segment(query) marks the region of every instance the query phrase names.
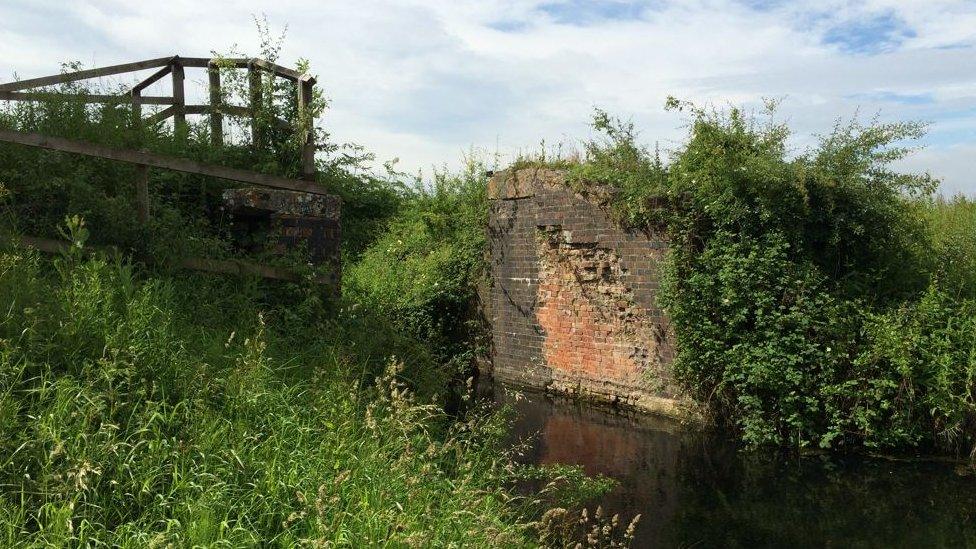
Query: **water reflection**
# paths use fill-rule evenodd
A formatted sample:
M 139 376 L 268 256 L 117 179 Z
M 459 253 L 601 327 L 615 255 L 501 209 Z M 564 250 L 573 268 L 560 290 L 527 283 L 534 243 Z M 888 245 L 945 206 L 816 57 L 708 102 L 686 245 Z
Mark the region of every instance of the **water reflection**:
M 637 547 L 976 547 L 976 478 L 950 464 L 822 457 L 795 459 L 763 457 L 739 452 L 730 442 L 700 433 L 689 432 L 664 419 L 628 417 L 524 391 L 518 399 L 512 390 L 485 382 L 483 393 L 497 402 L 511 405 L 517 411 L 512 440 L 532 439 L 527 462 L 579 464 L 590 474 L 605 474 L 618 480 L 620 485 L 597 502 L 611 513 L 619 513 L 624 524 L 636 513 L 642 513 Z

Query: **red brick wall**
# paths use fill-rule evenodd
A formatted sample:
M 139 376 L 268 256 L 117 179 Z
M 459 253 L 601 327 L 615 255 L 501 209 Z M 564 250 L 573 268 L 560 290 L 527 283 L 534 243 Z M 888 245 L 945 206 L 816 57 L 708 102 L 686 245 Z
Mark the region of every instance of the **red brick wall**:
M 568 189 L 562 172 L 543 168 L 499 172 L 492 179 L 489 191 L 491 202 L 489 226 L 492 284 L 489 295 L 493 347 L 492 368 L 496 377 L 529 386 L 582 395 L 666 413 L 677 413 L 668 370 L 673 354 L 668 322 L 656 299 L 666 245 L 660 236 L 618 229 L 601 207 Z

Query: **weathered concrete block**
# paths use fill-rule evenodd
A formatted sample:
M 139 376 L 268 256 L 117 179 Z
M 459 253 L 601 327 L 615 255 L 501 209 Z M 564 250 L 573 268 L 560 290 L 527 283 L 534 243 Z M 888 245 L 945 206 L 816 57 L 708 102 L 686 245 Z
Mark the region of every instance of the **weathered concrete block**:
M 341 207 L 341 200 L 338 196 L 317 194 L 283 190 L 258 188 L 237 188 L 225 190 L 223 196 L 226 207 L 231 210 L 240 213 L 269 214 L 278 214 L 326 219 L 338 221 L 340 217 Z

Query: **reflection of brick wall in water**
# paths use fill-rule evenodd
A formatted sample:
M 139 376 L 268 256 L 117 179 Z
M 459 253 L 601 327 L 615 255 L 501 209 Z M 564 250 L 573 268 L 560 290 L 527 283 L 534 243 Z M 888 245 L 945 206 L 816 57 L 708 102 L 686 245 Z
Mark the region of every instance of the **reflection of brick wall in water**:
M 491 206 L 489 224 L 492 284 L 489 307 L 492 323 L 494 372 L 502 379 L 563 392 L 573 392 L 667 413 L 681 413 L 675 408 L 668 371 L 673 350 L 666 317 L 655 300 L 666 246 L 659 235 L 625 231 L 615 226 L 601 207 L 566 187 L 563 172 L 542 168 L 496 173 L 490 185 Z
M 572 417 L 554 416 L 546 421 L 543 429 L 539 436 L 543 449 L 539 462 L 545 464 L 581 464 L 589 475 L 603 474 L 613 477 L 624 477 L 631 473 L 635 463 L 642 457 L 643 446 L 632 432 L 611 429 L 606 426 L 583 423 Z

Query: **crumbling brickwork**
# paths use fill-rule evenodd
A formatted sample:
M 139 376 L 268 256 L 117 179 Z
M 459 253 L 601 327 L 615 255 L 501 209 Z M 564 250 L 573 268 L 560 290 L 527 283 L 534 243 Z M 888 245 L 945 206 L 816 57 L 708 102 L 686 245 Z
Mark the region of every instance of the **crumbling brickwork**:
M 337 196 L 257 188 L 236 188 L 226 190 L 223 197 L 225 206 L 234 216 L 237 230 L 236 240 L 252 251 L 262 251 L 262 247 L 270 244 L 270 251 L 281 254 L 297 249 L 303 248 L 311 265 L 326 267 L 326 284 L 336 292 L 340 289 L 341 267 L 340 247 L 341 241 L 341 199 Z
M 488 297 L 493 339 L 492 371 L 500 379 L 558 392 L 571 393 L 671 415 L 683 415 L 668 375 L 673 349 L 667 318 L 656 301 L 666 244 L 661 236 L 622 230 L 614 224 L 601 207 L 565 186 L 563 171 L 532 168 L 494 174 L 488 191 L 491 199 L 489 227 L 492 285 Z

